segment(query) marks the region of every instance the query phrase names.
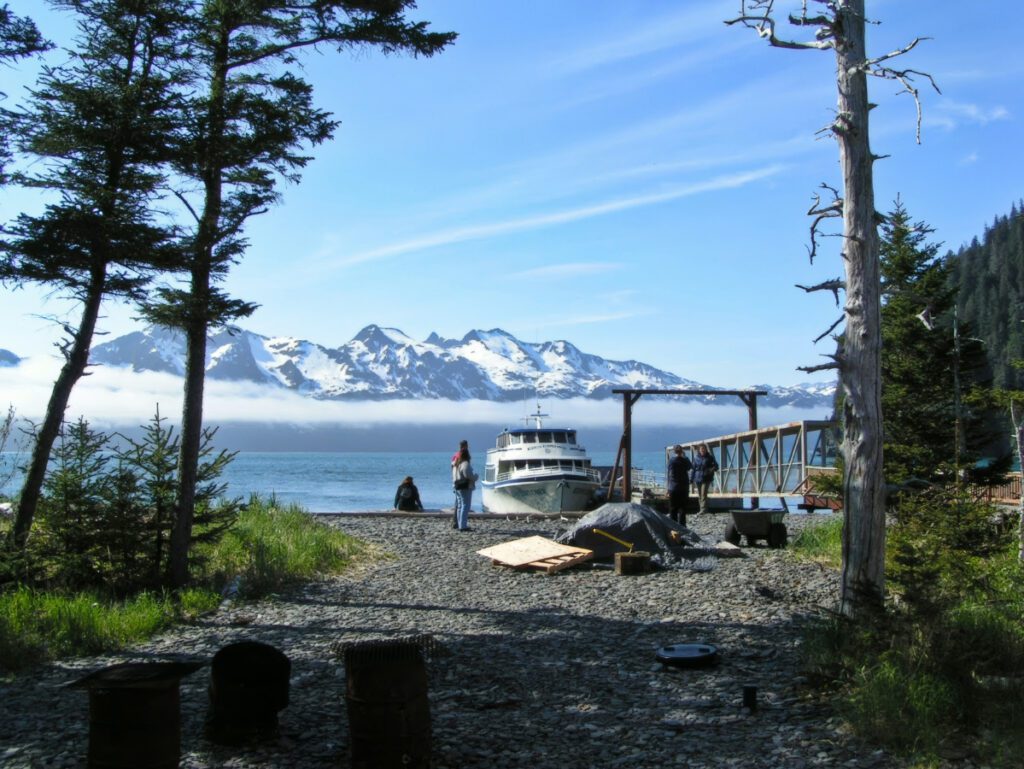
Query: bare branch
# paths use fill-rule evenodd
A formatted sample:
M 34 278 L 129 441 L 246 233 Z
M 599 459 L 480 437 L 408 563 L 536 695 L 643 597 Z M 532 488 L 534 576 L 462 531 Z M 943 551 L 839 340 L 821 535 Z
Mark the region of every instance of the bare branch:
M 196 211 L 186 198 L 181 192 L 172 189 L 172 194 L 179 199 L 198 224 L 200 217 Z
M 865 68 L 865 74 L 884 79 L 894 80 L 900 82 L 904 89 L 901 93 L 909 93 L 914 99 L 917 114 L 916 129 L 916 143 L 921 144 L 922 108 L 918 89 L 912 85 L 914 76 L 924 77 L 928 79 L 935 90 L 942 94 L 934 79 L 930 74 L 911 69 L 903 70 L 895 70 L 885 67 Z
M 932 39 L 927 37 L 918 37 L 902 48 L 872 59 L 866 60 L 861 66 L 864 72 L 868 72 L 877 65 L 887 60 L 907 53 L 924 40 Z
M 748 0 L 742 0 L 739 17 L 723 22 L 727 25 L 741 24 L 746 27 L 754 30 L 773 47 L 798 50 L 825 50 L 834 47 L 830 39 L 834 37 L 833 20 L 825 16 L 807 17 L 805 4 L 803 16 L 798 17 L 790 16 L 788 21 L 796 26 L 820 26 L 816 41 L 804 42 L 780 38 L 776 34 L 776 20 L 771 16 L 775 0 L 751 0 L 748 6 Z M 751 14 L 754 10 L 762 11 L 761 15 Z
M 825 370 L 838 370 L 841 366 L 838 361 L 832 361 L 832 362 L 820 364 L 815 366 L 797 367 L 797 370 L 807 373 L 813 373 Z
M 833 293 L 837 307 L 839 304 L 839 290 L 845 290 L 846 285 L 844 280 L 837 278 L 823 282 L 813 286 L 806 286 L 799 284 L 795 284 L 795 287 L 799 288 L 809 293 L 820 291 L 830 291 Z
M 809 260 L 812 265 L 817 252 L 819 231 L 819 227 L 823 221 L 829 218 L 838 218 L 843 216 L 843 200 L 836 189 L 822 182 L 821 188 L 829 190 L 833 195 L 833 201 L 822 206 L 821 195 L 815 194 L 813 203 L 807 214 L 815 217 L 810 228 L 810 235 Z
M 845 315 L 842 315 L 824 332 L 814 339 L 813 342 L 815 344 L 820 341 L 827 336 L 840 325 L 845 318 Z

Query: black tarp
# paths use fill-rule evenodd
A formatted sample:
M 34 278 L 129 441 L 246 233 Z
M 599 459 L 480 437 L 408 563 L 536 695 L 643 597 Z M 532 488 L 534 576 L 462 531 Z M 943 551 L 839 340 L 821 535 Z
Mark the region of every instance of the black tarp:
M 594 551 L 595 559 L 612 558 L 615 553 L 631 550 L 672 557 L 679 554 L 681 547 L 703 547 L 707 545 L 698 534 L 654 510 L 645 506 L 633 503 L 608 503 L 585 515 L 570 528 L 555 538 L 557 542 Z M 672 532 L 678 532 L 679 542 L 673 542 Z M 630 544 L 624 545 L 616 539 Z

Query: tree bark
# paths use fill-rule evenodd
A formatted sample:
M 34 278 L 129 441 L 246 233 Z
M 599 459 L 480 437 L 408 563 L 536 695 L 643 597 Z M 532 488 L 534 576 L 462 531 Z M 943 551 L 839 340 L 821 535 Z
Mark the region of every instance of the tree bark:
M 835 50 L 837 65 L 838 109 L 834 130 L 839 147 L 844 186 L 843 219 L 844 264 L 846 289 L 845 326 L 840 370 L 843 393 L 844 518 L 843 561 L 840 600 L 840 612 L 851 617 L 882 606 L 884 596 L 885 513 L 882 468 L 882 427 L 880 362 L 881 337 L 879 244 L 876 224 L 872 172 L 874 159 L 869 146 L 868 118 L 870 108 L 867 89 L 864 0 L 841 0 L 837 5 Z
M 188 559 L 192 536 L 198 468 L 202 440 L 207 334 L 209 326 L 213 254 L 223 206 L 223 187 L 220 144 L 225 130 L 225 113 L 230 35 L 224 30 L 215 49 L 209 95 L 207 141 L 204 174 L 204 204 L 193 246 L 190 286 L 191 291 L 185 331 L 187 347 L 182 419 L 178 469 L 179 483 L 176 514 L 169 545 L 169 563 L 171 588 L 183 588 L 189 581 Z
M 93 270 L 83 303 L 82 316 L 69 348 L 65 353 L 65 361 L 54 384 L 44 417 L 36 436 L 28 469 L 24 480 L 10 537 L 11 544 L 18 549 L 24 548 L 34 521 L 52 449 L 60 430 L 71 394 L 75 385 L 84 374 L 88 363 L 88 357 L 98 318 L 106 283 L 106 267 L 99 267 Z

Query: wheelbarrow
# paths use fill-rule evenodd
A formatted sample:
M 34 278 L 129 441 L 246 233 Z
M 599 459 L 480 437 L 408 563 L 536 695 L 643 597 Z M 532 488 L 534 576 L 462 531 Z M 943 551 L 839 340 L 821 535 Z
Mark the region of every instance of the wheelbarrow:
M 726 529 L 724 539 L 731 544 L 738 546 L 743 536 L 748 546 L 752 546 L 759 540 L 765 540 L 769 548 L 777 549 L 785 547 L 788 541 L 788 535 L 786 527 L 782 520 L 786 510 L 761 510 L 757 509 L 747 510 L 730 510 L 732 518 Z

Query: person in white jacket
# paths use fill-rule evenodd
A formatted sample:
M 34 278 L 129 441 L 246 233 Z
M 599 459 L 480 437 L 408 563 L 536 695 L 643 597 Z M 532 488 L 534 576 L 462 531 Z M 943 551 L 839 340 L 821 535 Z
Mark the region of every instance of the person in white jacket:
M 468 447 L 462 447 L 452 467 L 453 486 L 456 496 L 456 528 L 461 531 L 469 530 L 468 516 L 471 511 L 472 493 L 475 487 L 475 483 L 478 477 L 471 464 L 471 458 Z

